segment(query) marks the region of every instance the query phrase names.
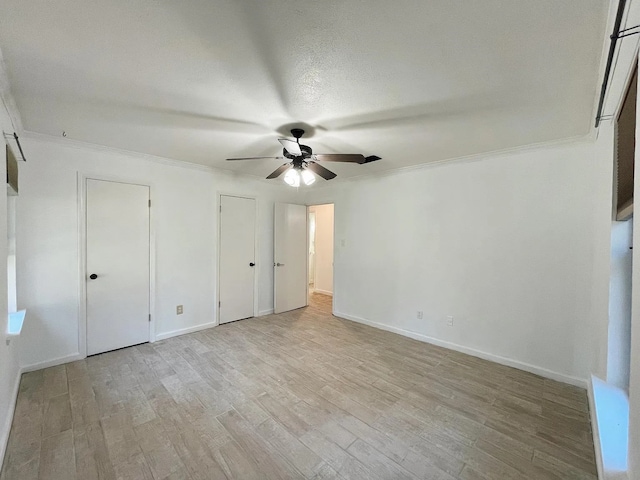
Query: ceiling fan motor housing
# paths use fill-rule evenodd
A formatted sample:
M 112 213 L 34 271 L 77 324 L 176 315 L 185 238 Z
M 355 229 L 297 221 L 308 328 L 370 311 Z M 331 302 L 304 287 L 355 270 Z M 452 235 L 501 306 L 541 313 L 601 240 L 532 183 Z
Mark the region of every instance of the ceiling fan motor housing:
M 307 159 L 311 157 L 313 153 L 311 147 L 304 145 L 300 144 L 300 149 L 302 153 L 302 156 L 297 156 L 293 155 L 290 153 L 285 149 L 283 149 L 283 154 L 286 158 L 293 159 L 291 160 L 298 158 Z

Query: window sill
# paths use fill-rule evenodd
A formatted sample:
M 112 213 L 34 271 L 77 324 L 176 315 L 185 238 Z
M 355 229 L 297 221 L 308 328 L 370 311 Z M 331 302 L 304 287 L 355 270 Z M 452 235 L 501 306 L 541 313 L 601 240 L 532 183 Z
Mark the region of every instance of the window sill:
M 20 310 L 20 311 L 8 314 L 8 320 L 6 336 L 6 344 L 9 345 L 12 339 L 18 337 L 21 333 L 23 327 L 24 321 L 26 314 L 26 310 Z
M 627 479 L 628 463 L 627 465 L 628 439 L 629 404 L 626 392 L 592 375 L 590 393 L 594 437 L 599 470 L 601 469 L 601 478 L 608 480 L 618 480 Z

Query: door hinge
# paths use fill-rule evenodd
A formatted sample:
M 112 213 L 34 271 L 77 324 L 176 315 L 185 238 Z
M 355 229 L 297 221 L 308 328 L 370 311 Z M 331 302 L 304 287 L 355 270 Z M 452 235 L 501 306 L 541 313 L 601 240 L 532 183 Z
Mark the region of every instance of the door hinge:
M 220 213 L 222 211 L 222 207 L 220 204 L 219 209 Z
M 217 306 L 221 307 L 221 303 L 219 300 L 219 305 Z
M 151 322 L 151 314 L 149 314 L 148 317 L 148 321 Z
M 151 201 L 149 198 L 148 202 L 148 206 L 151 207 Z

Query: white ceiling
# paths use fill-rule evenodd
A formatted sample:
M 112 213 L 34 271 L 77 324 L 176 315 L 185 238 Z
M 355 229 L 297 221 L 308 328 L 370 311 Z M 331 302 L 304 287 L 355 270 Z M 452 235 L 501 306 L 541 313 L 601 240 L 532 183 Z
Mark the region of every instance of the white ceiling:
M 430 0 L 134 0 L 3 0 L 0 10 L 0 44 L 12 90 L 26 130 L 58 136 L 66 130 L 67 138 L 265 176 L 280 165 L 281 161 L 225 162 L 226 157 L 273 155 L 282 153 L 277 138 L 300 121 L 315 130 L 306 143 L 317 153 L 358 153 L 380 155 L 384 160 L 369 165 L 325 164 L 343 177 L 379 171 L 586 134 L 591 126 L 609 2 L 604 0 Z

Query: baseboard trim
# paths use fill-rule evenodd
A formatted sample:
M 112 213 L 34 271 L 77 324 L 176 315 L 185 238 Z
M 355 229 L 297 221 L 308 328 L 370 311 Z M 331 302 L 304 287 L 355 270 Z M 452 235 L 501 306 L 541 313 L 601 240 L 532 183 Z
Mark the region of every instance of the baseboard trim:
M 592 429 L 592 434 L 594 443 L 598 480 L 604 480 L 604 472 L 602 458 L 602 449 L 600 439 L 599 429 L 597 419 L 595 401 L 593 387 L 593 381 L 594 375 L 590 375 L 588 382 L 588 386 L 587 390 L 590 418 Z
M 479 350 L 443 340 L 437 338 L 370 320 L 336 311 L 334 315 L 345 319 L 370 326 L 401 335 L 420 341 L 463 353 L 504 365 L 522 370 L 554 380 L 587 389 L 587 380 L 557 372 L 516 360 L 492 354 Z
M 319 289 L 315 289 L 314 288 L 313 293 L 315 293 L 321 294 L 329 296 L 333 296 L 333 292 Z
M 628 445 L 629 431 L 629 399 L 626 391 L 591 374 L 588 391 L 588 395 L 598 476 L 599 480 L 629 480 L 629 449 Z
M 11 428 L 17 402 L 17 397 L 18 395 L 20 382 L 23 370 L 19 367 L 16 377 L 11 397 L 10 396 L 11 401 L 10 405 L 0 438 L 0 470 L 2 469 L 9 438 Z
M 258 312 L 258 316 L 263 316 L 270 315 L 274 313 L 274 309 L 272 308 L 270 309 L 262 310 Z
M 55 366 L 79 360 L 81 360 L 85 357 L 79 353 L 75 353 L 73 354 L 56 358 L 49 360 L 28 365 L 22 367 L 21 371 L 24 373 L 38 370 Z
M 196 332 L 214 327 L 218 325 L 216 321 L 202 324 L 192 327 L 185 328 L 158 334 L 156 336 L 156 341 L 167 339 L 173 337 L 187 334 Z

